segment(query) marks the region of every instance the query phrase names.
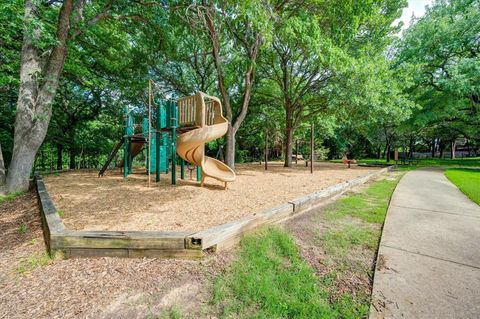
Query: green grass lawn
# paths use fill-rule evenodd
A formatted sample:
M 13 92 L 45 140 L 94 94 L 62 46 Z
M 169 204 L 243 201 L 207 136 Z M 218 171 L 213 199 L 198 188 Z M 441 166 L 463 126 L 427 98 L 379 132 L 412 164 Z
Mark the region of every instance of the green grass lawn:
M 409 164 L 411 165 L 405 164 L 400 166 L 443 166 L 466 167 L 480 167 L 480 157 L 471 157 L 471 158 L 447 159 L 440 159 L 436 158 L 430 159 L 418 159 L 419 163 L 417 165 Z M 395 160 L 391 160 L 388 164 L 385 159 L 360 159 L 357 163 L 370 164 L 379 164 L 383 165 L 390 164 L 395 164 Z M 343 161 L 341 160 L 333 160 L 330 162 L 340 163 Z
M 233 318 L 322 318 L 327 317 L 334 311 L 329 303 L 328 292 L 320 285 L 313 270 L 300 257 L 296 246 L 292 238 L 285 232 L 277 228 L 270 228 L 255 235 L 245 237 L 242 241 L 238 259 L 232 265 L 227 273 L 216 281 L 214 293 L 214 303 L 222 309 L 222 317 Z
M 455 168 L 453 169 L 449 169 L 445 171 L 446 177 L 454 184 L 467 196 L 475 202 L 480 205 L 480 169 L 467 169 Z
M 321 245 L 324 255 L 319 262 L 326 267 L 325 273 L 321 276 L 301 257 L 292 235 L 277 227 L 272 227 L 255 234 L 247 236 L 242 240 L 237 257 L 224 274 L 215 279 L 213 304 L 221 318 L 361 318 L 368 315 L 370 300 L 370 285 L 373 272 L 373 265 L 389 201 L 400 175 L 396 173 L 393 178 L 378 181 L 358 193 L 344 197 L 328 207 L 323 214 L 315 214 L 322 220 L 313 220 L 312 224 L 322 223 L 321 231 L 316 232 L 316 237 L 312 239 L 315 246 Z M 363 287 L 356 290 L 354 282 L 358 282 L 358 278 L 363 278 Z
M 480 157 L 473 157 L 471 158 L 448 159 L 420 159 L 420 165 L 423 166 L 449 166 L 466 167 L 464 166 L 471 167 L 480 167 Z

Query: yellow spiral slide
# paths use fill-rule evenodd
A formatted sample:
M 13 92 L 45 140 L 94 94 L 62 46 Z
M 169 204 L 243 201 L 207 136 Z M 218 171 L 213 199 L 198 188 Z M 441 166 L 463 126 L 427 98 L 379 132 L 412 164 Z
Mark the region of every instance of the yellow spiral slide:
M 205 143 L 212 141 L 221 137 L 227 133 L 228 127 L 228 120 L 223 117 L 221 103 L 218 98 L 206 95 L 202 92 L 198 92 L 195 96 L 185 98 L 179 100 L 179 124 L 186 123 L 190 120 L 195 126 L 191 129 L 177 137 L 177 153 L 183 159 L 197 166 L 201 167 L 201 186 L 203 186 L 206 177 L 210 177 L 216 179 L 225 183 L 225 188 L 227 187 L 227 183 L 235 180 L 236 176 L 234 171 L 224 163 L 213 158 L 205 156 Z

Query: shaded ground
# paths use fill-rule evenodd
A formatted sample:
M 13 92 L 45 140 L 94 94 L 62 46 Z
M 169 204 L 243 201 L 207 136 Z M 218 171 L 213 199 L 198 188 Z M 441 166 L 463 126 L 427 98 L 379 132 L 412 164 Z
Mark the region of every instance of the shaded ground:
M 38 209 L 34 191 L 12 201 L 0 203 L 0 291 L 0 318 L 145 318 L 173 314 L 177 311 L 190 314 L 187 318 L 202 317 L 205 301 L 210 295 L 210 277 L 221 271 L 228 262 L 230 254 L 226 253 L 210 256 L 201 262 L 181 260 L 101 258 L 59 260 L 46 257 Z
M 302 163 L 290 169 L 283 168 L 281 163 L 270 163 L 268 171 L 264 171 L 262 165 L 256 164 L 237 165 L 237 180 L 229 185 L 227 190 L 223 189 L 222 183 L 210 178 L 207 179 L 207 187 L 200 188 L 194 180 L 178 180 L 178 186 L 171 186 L 169 176 L 161 175 L 161 184 L 149 188 L 146 176 L 141 173 L 132 175 L 125 180 L 118 170 L 104 177 L 98 179 L 96 171 L 77 171 L 45 176 L 46 186 L 68 229 L 85 230 L 133 230 L 196 231 L 237 219 L 263 209 L 267 209 L 321 189 L 368 173 L 379 168 L 353 166 L 349 170 L 344 164 L 316 163 L 314 174 L 310 174 L 309 169 Z

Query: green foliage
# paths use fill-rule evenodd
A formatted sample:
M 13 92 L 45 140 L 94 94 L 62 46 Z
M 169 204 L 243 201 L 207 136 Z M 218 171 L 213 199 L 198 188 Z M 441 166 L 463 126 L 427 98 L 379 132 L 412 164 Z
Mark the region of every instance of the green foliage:
M 37 268 L 48 265 L 52 260 L 52 258 L 46 253 L 38 253 L 34 255 L 26 258 L 22 258 L 19 263 L 15 270 L 18 274 L 24 274 L 24 273 L 32 271 Z
M 415 113 L 410 122 L 410 129 L 416 130 L 429 139 L 435 138 L 449 142 L 458 137 L 464 137 L 478 141 L 480 134 L 480 81 L 478 76 L 480 69 L 479 59 L 478 34 L 480 27 L 480 2 L 473 0 L 465 0 L 453 1 L 440 0 L 435 2 L 424 17 L 416 20 L 413 25 L 406 31 L 402 40 L 397 44 L 396 61 L 397 69 L 406 70 L 413 75 L 413 81 L 406 91 L 412 100 L 422 107 Z
M 470 157 L 472 158 L 454 159 L 419 159 L 419 164 L 423 166 L 445 166 L 468 167 L 480 167 L 480 158 L 478 157 Z
M 242 240 L 239 258 L 232 265 L 226 275 L 218 279 L 215 284 L 214 303 L 222 309 L 221 317 L 236 318 L 320 318 L 331 317 L 334 312 L 328 303 L 328 294 L 317 284 L 318 280 L 313 271 L 299 256 L 294 241 L 283 231 L 273 228 L 254 236 L 247 236 Z
M 25 224 L 23 223 L 22 222 L 19 226 L 18 230 L 19 234 L 25 234 L 27 232 L 27 228 Z
M 7 202 L 7 201 L 11 201 L 24 194 L 23 192 L 19 192 L 15 193 L 11 193 L 6 195 L 0 195 L 0 203 Z
M 180 311 L 176 306 L 172 306 L 168 311 L 161 316 L 159 317 L 162 319 L 181 319 L 182 317 L 182 315 Z
M 398 166 L 402 168 L 409 167 L 415 168 L 416 167 L 429 167 L 433 166 L 450 167 L 480 167 L 480 157 L 468 157 L 470 158 L 446 159 L 440 159 L 436 158 L 430 159 L 415 159 L 416 163 L 408 164 L 404 164 L 398 163 Z M 359 159 L 358 162 L 360 164 L 375 164 L 390 165 L 394 164 L 394 161 L 387 163 L 385 159 L 370 159 Z M 341 160 L 332 160 L 331 162 L 341 163 Z
M 386 209 L 387 211 L 390 196 L 394 189 L 397 183 L 397 180 L 389 180 L 385 179 L 374 183 L 369 187 L 363 191 L 357 194 L 353 194 L 337 201 L 327 210 L 327 218 L 334 220 L 348 215 L 369 223 L 381 223 L 385 219 Z
M 236 134 L 236 152 L 239 163 L 263 159 L 266 136 L 271 158 L 285 157 L 286 149 L 298 141 L 300 154 L 308 154 L 309 124 L 315 124 L 315 145 L 322 157 L 340 158 L 344 153 L 353 158 L 382 157 L 395 148 L 428 151 L 432 143 L 443 150 L 454 140 L 466 138 L 471 153 L 478 153 L 480 130 L 478 35 L 480 16 L 479 2 L 474 0 L 436 1 L 422 18 L 416 20 L 401 38 L 394 40 L 399 28 L 391 23 L 401 16 L 406 0 L 360 1 L 311 0 L 297 2 L 235 1 L 192 2 L 179 0 L 170 2 L 86 1 L 82 19 L 72 18 L 71 36 L 68 42 L 68 54 L 60 84 L 52 108 L 53 115 L 46 138 L 37 155 L 35 169 L 100 167 L 122 134 L 122 111 L 124 107 L 141 108 L 147 104 L 147 84 L 150 79 L 155 81 L 154 90 L 157 95 L 165 98 L 189 95 L 198 90 L 223 98 L 219 88 L 219 77 L 223 77 L 231 107 L 231 122 L 238 118 L 244 102 L 250 105 L 245 119 Z M 56 2 L 41 3 L 37 17 L 26 23 L 23 19 L 24 2 L 16 0 L 0 4 L 0 25 L 4 31 L 0 36 L 0 140 L 7 168 L 11 159 L 23 35 L 37 31 L 40 36 L 34 47 L 46 55 L 56 42 L 55 31 L 60 5 Z M 205 19 L 207 6 L 218 37 L 220 64 L 215 66 L 210 31 Z M 207 148 L 208 155 L 217 155 L 218 142 L 211 142 Z M 250 80 L 253 84 L 251 100 L 245 100 L 245 90 Z M 106 15 L 95 23 L 87 22 L 104 10 Z M 287 143 L 289 127 L 293 130 L 292 143 Z M 261 40 L 257 52 L 252 49 L 257 38 Z M 244 74 L 252 66 L 252 77 L 247 79 Z
M 22 34 L 22 21 L 23 1 L 16 0 L 14 1 L 3 1 L 0 5 L 0 27 L 2 31 L 0 35 L 0 43 L 2 44 L 0 47 L 0 89 L 9 88 L 13 89 L 14 86 L 18 85 L 18 79 L 17 75 L 19 68 L 21 43 L 19 40 Z
M 3 1 L 0 5 L 0 28 L 2 31 L 0 35 L 0 132 L 0 142 L 2 149 L 5 162 L 9 163 L 12 155 L 14 123 L 15 119 L 15 106 L 17 95 L 19 81 L 18 76 L 20 65 L 20 56 L 22 32 L 22 19 L 23 1 L 16 0 L 14 1 Z
M 458 168 L 454 169 L 449 169 L 445 171 L 445 176 L 453 183 L 467 196 L 476 203 L 480 205 L 480 169 L 463 169 Z

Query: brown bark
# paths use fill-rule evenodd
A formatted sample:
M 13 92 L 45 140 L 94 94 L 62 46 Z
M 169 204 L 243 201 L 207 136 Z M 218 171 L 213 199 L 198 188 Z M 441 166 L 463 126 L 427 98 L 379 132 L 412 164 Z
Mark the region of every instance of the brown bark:
M 16 115 L 12 158 L 7 177 L 7 192 L 27 191 L 29 183 L 29 178 L 36 153 L 46 135 L 52 112 L 51 107 L 58 86 L 59 80 L 67 53 L 67 39 L 70 26 L 70 17 L 72 13 L 72 0 L 65 0 L 60 10 L 57 31 L 57 39 L 58 43 L 53 49 L 44 64 L 39 52 L 34 43 L 40 35 L 34 30 L 32 34 L 25 32 L 23 41 L 21 57 L 20 84 Z M 27 26 L 38 11 L 33 1 L 27 0 L 25 4 L 25 10 L 24 21 Z M 38 74 L 43 74 L 43 80 L 39 79 Z
M 268 170 L 268 133 L 266 130 L 265 134 L 264 157 L 264 169 L 267 170 Z
M 57 143 L 57 170 L 62 170 L 63 168 L 63 145 L 61 143 Z
M 314 125 L 312 122 L 311 126 L 310 135 L 310 173 L 313 173 L 313 167 L 315 159 L 314 142 Z
M 33 166 L 35 156 L 46 135 L 52 112 L 51 106 L 54 99 L 67 55 L 69 34 L 71 27 L 71 19 L 72 15 L 75 10 L 75 17 L 81 17 L 85 1 L 77 1 L 73 8 L 73 0 L 64 0 L 60 9 L 56 30 L 56 45 L 49 51 L 42 52 L 36 47 L 36 43 L 40 41 L 40 33 L 37 29 L 24 31 L 21 55 L 20 80 L 14 135 L 14 143 L 12 158 L 7 177 L 7 192 L 27 191 L 28 187 L 30 174 Z M 36 15 L 43 10 L 37 9 L 37 2 L 32 0 L 25 0 L 24 22 L 27 27 L 32 25 L 32 21 L 36 19 Z
M 205 8 L 203 15 L 205 25 L 212 47 L 212 54 L 216 71 L 217 72 L 218 88 L 222 97 L 227 118 L 229 122 L 229 126 L 226 136 L 225 163 L 233 169 L 235 165 L 235 135 L 245 118 L 247 113 L 251 96 L 254 79 L 254 65 L 256 61 L 259 49 L 263 41 L 262 35 L 257 33 L 254 43 L 250 47 L 246 46 L 248 65 L 244 77 L 244 81 L 242 99 L 242 103 L 238 115 L 234 117 L 228 90 L 225 82 L 224 67 L 221 60 L 219 36 L 212 12 L 212 8 L 204 0 L 203 4 Z
M 70 150 L 70 161 L 69 168 L 71 169 L 75 169 L 76 167 L 76 153 L 74 148 L 72 147 Z
M 285 156 L 284 167 L 292 167 L 293 147 L 293 138 L 294 128 L 287 124 L 286 130 L 285 143 Z
M 5 166 L 4 162 L 2 149 L 0 143 L 0 186 L 4 185 L 6 181 L 6 175 Z
M 456 142 L 454 139 L 451 143 L 451 159 L 455 159 L 456 157 Z
M 431 144 L 431 153 L 433 159 L 435 156 L 435 152 L 436 144 L 435 139 L 432 139 Z

